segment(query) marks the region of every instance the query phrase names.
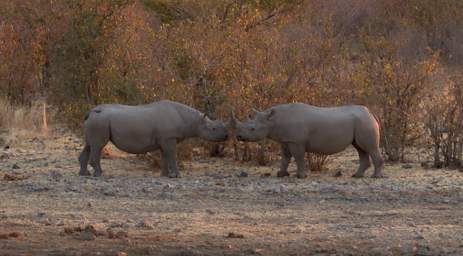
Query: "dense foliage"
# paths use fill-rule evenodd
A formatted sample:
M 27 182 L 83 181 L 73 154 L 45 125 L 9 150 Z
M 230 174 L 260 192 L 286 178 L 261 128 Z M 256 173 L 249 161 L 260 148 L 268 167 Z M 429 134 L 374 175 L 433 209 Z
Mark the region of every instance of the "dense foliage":
M 84 112 L 96 104 L 117 102 L 135 104 L 166 98 L 186 103 L 218 117 L 226 117 L 231 107 L 243 118 L 251 107 L 263 109 L 274 104 L 297 101 L 324 106 L 351 104 L 363 104 L 369 107 L 380 120 L 384 152 L 390 161 L 404 160 L 406 145 L 430 145 L 435 151 L 435 165 L 461 165 L 462 143 L 462 131 L 463 2 L 459 0 L 192 0 L 33 0 L 0 1 L 0 93 L 18 104 L 30 104 L 39 97 L 60 108 L 60 116 L 72 123 L 80 123 Z

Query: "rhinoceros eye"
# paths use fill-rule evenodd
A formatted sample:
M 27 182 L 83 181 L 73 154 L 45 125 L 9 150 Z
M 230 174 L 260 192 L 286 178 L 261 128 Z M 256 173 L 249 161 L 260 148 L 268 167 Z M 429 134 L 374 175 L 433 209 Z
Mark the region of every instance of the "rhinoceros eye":
M 213 127 L 212 130 L 215 131 L 216 129 L 216 127 Z
M 250 128 L 251 131 L 255 131 L 255 128 L 253 127 Z

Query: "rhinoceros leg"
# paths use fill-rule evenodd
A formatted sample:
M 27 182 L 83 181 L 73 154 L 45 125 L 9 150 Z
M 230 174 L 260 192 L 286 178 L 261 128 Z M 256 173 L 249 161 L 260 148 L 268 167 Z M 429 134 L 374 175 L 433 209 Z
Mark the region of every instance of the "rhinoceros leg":
M 101 153 L 104 146 L 105 145 L 99 146 L 101 145 L 90 146 L 90 165 L 93 167 L 94 171 L 94 177 L 99 177 L 102 175 L 102 171 L 100 163 L 101 157 Z
M 295 159 L 297 166 L 297 172 L 296 177 L 299 178 L 306 178 L 307 176 L 307 171 L 305 165 L 305 146 L 300 144 L 295 144 L 291 143 L 290 145 L 289 143 L 289 150 L 291 154 Z
M 161 148 L 164 153 L 163 158 L 167 159 L 161 161 L 166 161 L 168 166 L 169 171 L 168 172 L 168 177 L 171 178 L 175 178 L 179 177 L 179 173 L 177 168 L 176 153 L 176 140 L 174 139 L 170 139 L 162 143 Z
M 360 164 L 357 170 L 353 175 L 352 177 L 356 178 L 360 178 L 364 176 L 365 171 L 371 166 L 369 154 L 362 149 L 354 143 L 354 147 L 357 149 L 360 161 Z
M 80 170 L 79 175 L 82 176 L 89 176 L 90 174 L 90 173 L 87 168 L 88 166 L 89 157 L 90 153 L 90 147 L 89 145 L 85 145 L 84 148 L 79 157 L 80 166 Z
M 169 175 L 169 171 L 168 158 L 166 153 L 164 149 L 163 151 L 161 148 L 161 176 L 164 177 L 168 177 Z
M 287 145 L 282 144 L 281 147 L 281 154 L 282 156 L 280 169 L 277 173 L 277 177 L 282 177 L 289 176 L 289 172 L 287 171 L 291 158 L 291 154 L 289 150 Z
M 387 178 L 381 173 L 384 163 L 380 152 L 379 149 L 376 149 L 372 152 L 370 152 L 370 155 L 372 159 L 374 166 L 374 172 L 372 176 L 370 177 L 375 178 Z

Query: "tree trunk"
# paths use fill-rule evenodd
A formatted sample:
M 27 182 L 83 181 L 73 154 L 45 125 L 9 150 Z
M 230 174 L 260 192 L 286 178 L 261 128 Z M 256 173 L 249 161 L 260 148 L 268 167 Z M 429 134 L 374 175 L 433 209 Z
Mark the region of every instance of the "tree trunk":
M 265 149 L 266 149 L 265 144 L 265 140 L 263 140 L 258 143 L 257 156 L 257 161 L 259 165 L 264 166 L 268 164 L 268 159 L 266 158 Z
M 194 94 L 193 98 L 194 104 L 196 108 L 203 112 L 211 118 L 216 118 L 216 102 L 210 94 L 207 89 L 207 82 L 201 76 L 195 86 Z M 209 151 L 209 155 L 212 157 L 223 157 L 224 155 L 225 147 L 223 143 L 216 143 L 210 144 Z
M 45 100 L 44 99 L 43 106 L 43 121 L 42 132 L 43 136 L 47 137 L 48 135 L 48 125 L 47 108 L 47 104 Z

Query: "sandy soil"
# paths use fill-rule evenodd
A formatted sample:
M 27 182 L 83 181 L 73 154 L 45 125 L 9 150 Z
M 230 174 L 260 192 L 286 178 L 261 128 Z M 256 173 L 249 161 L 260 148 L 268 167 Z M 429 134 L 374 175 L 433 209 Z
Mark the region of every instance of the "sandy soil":
M 453 170 L 424 170 L 417 161 L 405 165 L 388 165 L 384 168 L 387 179 L 350 179 L 357 165 L 357 154 L 351 149 L 330 158 L 329 172 L 309 175 L 309 179 L 275 178 L 278 162 L 269 167 L 255 167 L 238 163 L 230 159 L 198 159 L 186 163 L 180 179 L 159 178 L 159 171 L 151 171 L 148 164 L 133 156 L 122 156 L 103 160 L 104 178 L 79 177 L 77 157 L 80 150 L 80 139 L 71 135 L 60 135 L 47 139 L 32 137 L 14 141 L 8 149 L 0 149 L 0 255 L 312 255 L 463 255 L 463 173 Z M 344 174 L 340 177 L 332 177 L 338 171 Z

